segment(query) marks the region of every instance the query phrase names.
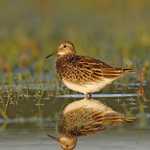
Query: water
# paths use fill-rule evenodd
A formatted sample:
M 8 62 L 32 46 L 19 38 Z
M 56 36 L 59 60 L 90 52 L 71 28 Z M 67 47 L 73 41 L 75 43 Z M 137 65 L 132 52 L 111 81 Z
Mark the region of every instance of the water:
M 55 150 L 60 149 L 56 142 L 47 137 L 47 133 L 51 133 L 56 135 L 56 126 L 59 115 L 62 111 L 65 106 L 71 102 L 76 100 L 81 99 L 81 95 L 68 94 L 64 96 L 64 94 L 56 94 L 59 96 L 53 97 L 55 96 L 48 97 L 49 92 L 51 96 L 51 92 L 47 91 L 31 90 L 33 89 L 27 90 L 24 89 L 18 92 L 18 89 L 10 92 L 6 91 L 1 91 L 0 104 L 0 142 L 0 150 L 24 150 L 28 149 L 35 150 Z M 136 93 L 137 89 L 136 87 L 132 88 L 131 87 L 121 93 L 116 89 L 95 95 L 95 99 L 99 100 L 115 110 L 123 113 L 129 115 L 133 115 L 137 116 L 138 120 L 137 122 L 131 125 L 126 125 L 122 127 L 113 128 L 98 134 L 85 137 L 80 137 L 77 146 L 77 150 L 121 150 L 134 150 L 132 149 L 141 150 L 148 150 L 150 145 L 149 141 L 150 137 L 150 113 L 149 86 L 144 86 L 145 95 L 140 96 Z
M 150 131 L 145 129 L 134 129 L 130 128 L 132 129 L 126 129 L 110 130 L 103 133 L 91 136 L 86 137 L 82 137 L 80 138 L 77 146 L 77 150 L 92 150 L 90 149 L 97 150 L 121 150 L 119 149 L 128 150 L 134 150 L 132 149 L 141 150 L 148 150 L 150 145 L 149 141 L 150 137 Z M 14 131 L 10 131 L 6 133 L 1 133 L 0 141 L 0 145 L 1 145 L 0 149 L 5 150 L 24 150 L 28 149 L 35 150 L 39 149 L 40 150 L 55 150 L 59 149 L 58 145 L 55 142 L 48 138 L 44 132 L 40 131 L 35 132 L 35 133 L 24 130 L 16 130 Z

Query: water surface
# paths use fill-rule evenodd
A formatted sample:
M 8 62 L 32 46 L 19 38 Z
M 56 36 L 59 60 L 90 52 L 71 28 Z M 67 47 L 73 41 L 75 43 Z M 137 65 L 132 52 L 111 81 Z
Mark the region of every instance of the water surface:
M 0 104 L 0 145 L 0 149 L 5 150 L 23 150 L 28 149 L 35 150 L 39 149 L 46 150 L 56 150 L 60 148 L 54 141 L 47 137 L 47 133 L 57 134 L 56 129 L 57 122 L 59 115 L 62 111 L 65 106 L 71 102 L 81 99 L 81 95 L 77 95 L 73 93 L 74 97 L 70 97 L 60 93 L 56 93 L 60 97 L 50 96 L 51 92 L 46 90 L 43 91 L 38 89 L 34 89 L 26 90 L 24 89 L 20 91 L 16 90 L 10 92 L 6 91 L 1 91 Z M 121 127 L 113 128 L 98 134 L 86 137 L 80 137 L 78 142 L 77 149 L 84 150 L 121 150 L 119 149 L 128 150 L 148 150 L 150 145 L 149 138 L 150 140 L 150 111 L 149 88 L 148 86 L 144 86 L 145 95 L 141 96 L 137 95 L 137 88 L 133 88 L 129 87 L 128 90 L 126 88 L 121 94 L 120 90 L 116 89 L 104 91 L 100 94 L 96 95 L 96 99 L 104 103 L 115 110 L 124 114 L 129 115 L 136 116 L 138 119 L 138 121 L 130 125 L 125 125 Z

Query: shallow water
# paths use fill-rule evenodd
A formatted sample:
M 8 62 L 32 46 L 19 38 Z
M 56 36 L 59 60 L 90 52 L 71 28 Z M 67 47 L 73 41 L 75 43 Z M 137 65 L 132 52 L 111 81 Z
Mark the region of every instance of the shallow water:
M 0 124 L 0 149 L 5 150 L 23 150 L 28 149 L 35 150 L 39 149 L 40 150 L 56 150 L 60 147 L 46 135 L 49 133 L 56 135 L 56 128 L 57 120 L 64 107 L 71 102 L 80 99 L 81 95 L 71 95 L 74 97 L 69 97 L 69 95 L 62 96 L 60 97 L 47 96 L 47 94 L 42 94 L 37 91 L 33 91 L 29 90 L 28 93 L 24 89 L 24 93 L 20 92 L 25 96 L 17 96 L 20 94 L 11 92 L 10 96 L 6 94 L 0 97 L 0 107 L 1 111 Z M 120 150 L 134 150 L 132 149 L 141 150 L 148 150 L 150 145 L 149 138 L 150 140 L 150 102 L 149 87 L 145 85 L 144 89 L 145 93 L 143 96 L 139 96 L 136 92 L 137 90 L 135 87 L 131 89 L 127 90 L 121 90 L 125 92 L 121 93 L 120 94 L 120 90 L 107 91 L 107 94 L 105 91 L 99 95 L 95 95 L 97 100 L 99 100 L 115 110 L 124 114 L 136 116 L 138 119 L 138 121 L 130 125 L 125 125 L 125 126 L 112 129 L 91 136 L 79 138 L 77 150 Z
M 77 150 L 81 149 L 82 150 L 89 150 L 93 149 L 94 150 L 121 150 L 119 149 L 128 150 L 134 150 L 132 149 L 141 150 L 148 150 L 150 145 L 149 141 L 150 137 L 150 131 L 148 130 L 140 129 L 142 130 L 134 129 L 121 129 L 117 130 L 110 130 L 103 133 L 87 137 L 84 137 L 80 138 L 77 146 Z M 41 132 L 32 133 L 23 131 L 21 133 L 18 129 L 18 131 L 6 133 L 1 135 L 0 141 L 0 145 L 1 145 L 0 149 L 7 150 L 24 150 L 28 149 L 35 150 L 39 149 L 46 150 L 55 150 L 59 149 L 58 145 L 53 141 L 48 138 L 45 133 Z

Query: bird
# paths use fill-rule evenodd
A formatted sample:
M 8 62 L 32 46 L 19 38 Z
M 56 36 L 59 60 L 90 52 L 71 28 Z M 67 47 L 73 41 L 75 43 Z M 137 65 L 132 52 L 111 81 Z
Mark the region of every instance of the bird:
M 121 125 L 122 124 L 127 122 L 128 123 L 135 121 L 135 117 L 128 117 L 123 114 L 119 113 L 115 111 L 111 108 L 105 105 L 101 102 L 97 100 L 84 98 L 78 101 L 75 101 L 69 104 L 65 107 L 60 115 L 57 125 L 58 136 L 54 136 L 50 134 L 48 134 L 48 136 L 58 142 L 62 150 L 74 150 L 77 144 L 78 138 L 80 136 L 85 136 L 97 133 L 98 132 L 103 131 L 108 128 Z
M 104 88 L 106 85 L 110 84 L 115 80 L 119 78 L 123 75 L 128 72 L 134 71 L 130 68 L 125 68 L 113 67 L 102 61 L 88 56 L 81 56 L 76 54 L 76 49 L 73 43 L 69 41 L 64 41 L 59 44 L 59 45 L 56 51 L 55 51 L 51 54 L 45 57 L 48 58 L 56 54 L 57 55 L 56 66 L 57 73 L 64 84 L 65 86 L 74 91 L 79 92 L 84 94 L 86 98 L 91 98 L 93 93 L 97 92 Z

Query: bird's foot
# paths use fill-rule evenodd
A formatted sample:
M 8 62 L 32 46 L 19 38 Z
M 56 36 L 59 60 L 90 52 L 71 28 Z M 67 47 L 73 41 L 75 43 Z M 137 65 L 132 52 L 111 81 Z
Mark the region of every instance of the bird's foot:
M 92 94 L 91 93 L 87 93 L 86 95 L 85 93 L 85 99 L 91 99 L 92 98 Z

